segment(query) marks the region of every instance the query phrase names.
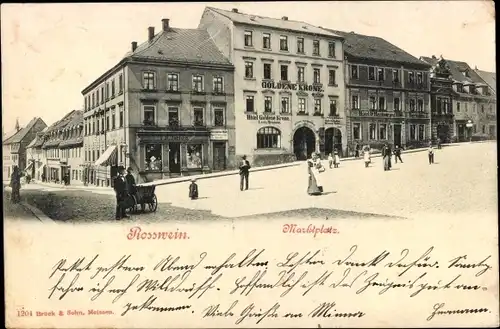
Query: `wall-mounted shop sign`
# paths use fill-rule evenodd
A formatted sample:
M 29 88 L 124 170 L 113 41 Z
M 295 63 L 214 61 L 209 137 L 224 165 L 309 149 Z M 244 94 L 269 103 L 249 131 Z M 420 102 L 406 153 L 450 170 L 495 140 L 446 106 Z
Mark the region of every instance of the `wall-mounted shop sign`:
M 228 130 L 226 129 L 215 129 L 210 131 L 210 139 L 213 140 L 218 140 L 223 141 L 228 140 Z
M 325 124 L 330 125 L 340 125 L 341 123 L 341 118 L 339 117 L 325 117 Z
M 247 120 L 258 121 L 258 123 L 271 124 L 279 124 L 283 121 L 290 121 L 290 117 L 288 116 L 273 115 L 265 114 L 248 114 L 247 116 Z
M 140 136 L 139 138 L 140 142 L 144 143 L 149 142 L 176 142 L 185 143 L 191 140 L 192 138 L 191 136 L 181 135 L 151 135 L 147 136 Z
M 322 85 L 301 84 L 297 83 L 285 83 L 279 82 L 277 83 L 273 81 L 262 81 L 261 87 L 264 89 L 273 89 L 286 90 L 303 91 L 320 92 L 324 92 L 323 87 Z

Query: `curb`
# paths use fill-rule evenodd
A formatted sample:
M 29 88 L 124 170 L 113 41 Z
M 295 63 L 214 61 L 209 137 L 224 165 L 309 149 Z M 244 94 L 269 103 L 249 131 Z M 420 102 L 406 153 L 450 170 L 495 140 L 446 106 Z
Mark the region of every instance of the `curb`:
M 42 211 L 35 207 L 28 204 L 29 203 L 24 202 L 20 202 L 21 205 L 29 211 L 38 219 L 43 223 L 46 224 L 56 224 L 56 222 L 44 214 Z

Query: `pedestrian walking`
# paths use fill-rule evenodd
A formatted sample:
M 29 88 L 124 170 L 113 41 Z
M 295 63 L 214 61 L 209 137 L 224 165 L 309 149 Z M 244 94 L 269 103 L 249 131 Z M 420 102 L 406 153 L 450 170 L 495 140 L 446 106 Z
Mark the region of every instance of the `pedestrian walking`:
M 434 164 L 434 149 L 432 145 L 432 143 L 429 143 L 428 151 L 428 155 L 429 165 Z
M 398 162 L 398 158 L 401 163 L 403 163 L 403 162 L 401 158 L 401 150 L 397 144 L 395 147 L 394 153 L 395 159 L 395 163 L 397 164 Z
M 334 159 L 331 152 L 330 154 L 329 152 L 328 161 L 330 170 L 331 169 L 333 168 L 334 163 Z
M 43 172 L 41 176 L 42 182 L 46 182 L 46 174 L 44 173 Z
M 249 162 L 246 157 L 246 155 L 242 155 L 242 160 L 239 167 L 240 183 L 240 189 L 241 191 L 246 190 L 248 190 L 249 180 L 249 171 L 251 167 Z
M 358 158 L 360 155 L 360 148 L 359 144 L 356 143 L 355 146 L 355 158 Z
M 387 146 L 388 150 L 387 148 L 388 158 L 388 165 L 389 171 L 392 167 L 392 150 L 391 145 L 388 144 Z
M 371 163 L 371 158 L 370 151 L 369 147 L 365 147 L 363 151 L 364 162 L 365 164 L 365 168 L 368 168 L 370 163 Z
M 382 148 L 381 153 L 383 160 L 384 171 L 386 171 L 390 170 L 389 162 L 391 157 L 391 153 L 389 152 L 389 148 L 387 144 L 383 144 L 385 145 Z
M 441 149 L 441 140 L 439 137 L 437 140 L 437 148 L 440 149 Z
M 338 168 L 340 164 L 340 157 L 338 152 L 335 148 L 334 153 L 334 168 Z
M 125 177 L 125 168 L 121 165 L 118 170 L 119 174 L 114 180 L 114 188 L 116 196 L 116 210 L 115 219 L 117 220 L 130 217 L 126 213 L 126 203 L 128 194 L 127 187 L 127 183 Z
M 18 166 L 13 166 L 13 171 L 11 175 L 10 186 L 12 190 L 11 195 L 11 201 L 12 203 L 16 203 L 20 202 L 20 198 L 21 178 L 21 174 Z
M 198 186 L 196 183 L 196 179 L 192 179 L 189 188 L 189 197 L 191 200 L 195 200 L 198 199 L 199 194 L 198 190 Z

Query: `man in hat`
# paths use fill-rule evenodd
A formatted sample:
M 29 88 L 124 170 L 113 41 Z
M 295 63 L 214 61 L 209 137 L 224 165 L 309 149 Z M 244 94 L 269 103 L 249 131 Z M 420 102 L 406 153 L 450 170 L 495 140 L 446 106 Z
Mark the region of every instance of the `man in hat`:
M 132 173 L 133 171 L 132 167 L 128 167 L 127 169 L 127 173 L 125 177 L 125 178 L 127 185 L 127 190 L 130 195 L 135 195 L 136 193 L 136 183 L 135 178 Z
M 126 202 L 128 194 L 127 187 L 127 182 L 125 178 L 125 169 L 122 165 L 118 169 L 118 176 L 114 180 L 114 188 L 116 196 L 116 202 L 117 200 L 115 219 L 119 220 L 123 218 L 127 218 L 130 217 L 126 215 Z
M 239 167 L 240 183 L 240 189 L 241 191 L 246 190 L 248 190 L 249 170 L 251 166 L 249 162 L 246 158 L 246 155 L 242 155 L 242 160 Z
M 189 188 L 189 197 L 191 200 L 195 200 L 198 199 L 198 186 L 196 183 L 196 179 L 192 179 Z

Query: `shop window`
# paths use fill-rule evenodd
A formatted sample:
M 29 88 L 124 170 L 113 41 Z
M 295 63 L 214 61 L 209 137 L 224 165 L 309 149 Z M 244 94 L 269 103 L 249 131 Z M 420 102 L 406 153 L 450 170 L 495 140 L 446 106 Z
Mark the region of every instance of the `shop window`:
M 282 97 L 281 100 L 281 113 L 289 113 L 290 109 L 290 98 L 288 97 Z
M 187 159 L 187 168 L 190 169 L 198 169 L 202 168 L 202 146 L 201 144 L 197 144 L 195 145 L 187 145 L 187 151 L 186 155 Z
M 220 127 L 225 126 L 224 114 L 224 110 L 222 109 L 214 109 L 214 124 L 215 126 Z
M 145 146 L 145 170 L 150 171 L 158 171 L 162 170 L 162 160 L 161 162 L 162 154 L 162 145 L 160 144 L 148 144 L 146 145 Z
M 356 140 L 360 140 L 361 138 L 361 124 L 359 123 L 353 123 L 353 139 Z
M 422 141 L 425 139 L 425 125 L 419 125 L 418 128 L 418 138 L 421 142 Z
M 143 111 L 144 119 L 143 124 L 146 125 L 154 125 L 155 123 L 155 113 L 156 109 L 154 105 L 143 105 Z M 99 125 L 97 125 L 97 130 L 99 130 Z M 99 124 L 98 120 L 97 123 Z
M 257 135 L 257 149 L 281 148 L 281 132 L 277 128 L 271 127 L 263 127 L 258 130 Z
M 178 127 L 180 123 L 179 120 L 179 115 L 178 108 L 174 107 L 169 107 L 168 110 L 168 118 L 169 126 Z
M 246 112 L 254 112 L 254 96 L 246 96 Z
M 382 140 L 386 140 L 387 138 L 387 124 L 379 124 L 379 139 Z
M 370 123 L 369 126 L 369 136 L 371 140 L 376 140 L 377 137 L 376 124 Z
M 193 119 L 194 122 L 193 123 L 194 126 L 203 126 L 204 124 L 204 108 L 194 108 L 193 111 L 194 112 Z

